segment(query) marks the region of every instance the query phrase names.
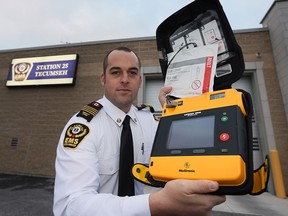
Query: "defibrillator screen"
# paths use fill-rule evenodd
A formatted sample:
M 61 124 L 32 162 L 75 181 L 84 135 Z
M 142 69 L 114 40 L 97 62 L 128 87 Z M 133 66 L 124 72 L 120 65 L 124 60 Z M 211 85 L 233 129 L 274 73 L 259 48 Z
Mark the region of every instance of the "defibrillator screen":
M 174 149 L 203 148 L 214 147 L 214 132 L 215 116 L 206 116 L 204 117 L 200 117 L 184 119 L 172 121 L 168 136 L 167 149 Z

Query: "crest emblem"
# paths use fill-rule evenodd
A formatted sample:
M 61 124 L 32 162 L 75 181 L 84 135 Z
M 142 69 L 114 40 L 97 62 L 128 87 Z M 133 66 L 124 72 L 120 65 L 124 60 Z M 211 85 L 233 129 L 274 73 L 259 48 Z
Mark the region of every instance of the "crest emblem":
M 89 130 L 88 126 L 85 125 L 80 123 L 74 123 L 67 128 L 65 136 L 63 142 L 63 146 L 66 148 L 70 148 L 74 149 L 77 148 L 77 147 L 89 133 L 90 130 Z
M 14 66 L 14 80 L 17 81 L 21 81 L 26 80 L 24 79 L 28 76 L 27 75 L 31 68 L 31 64 L 29 63 L 28 63 L 22 62 L 24 63 L 19 63 Z

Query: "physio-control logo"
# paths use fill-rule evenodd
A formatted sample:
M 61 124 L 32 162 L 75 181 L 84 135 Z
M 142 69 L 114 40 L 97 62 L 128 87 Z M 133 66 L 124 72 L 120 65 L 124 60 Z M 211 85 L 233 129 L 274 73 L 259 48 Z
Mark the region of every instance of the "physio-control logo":
M 179 172 L 189 172 L 193 173 L 196 171 L 194 169 L 190 169 L 191 164 L 189 163 L 191 162 L 185 162 L 183 165 L 184 169 L 179 169 Z

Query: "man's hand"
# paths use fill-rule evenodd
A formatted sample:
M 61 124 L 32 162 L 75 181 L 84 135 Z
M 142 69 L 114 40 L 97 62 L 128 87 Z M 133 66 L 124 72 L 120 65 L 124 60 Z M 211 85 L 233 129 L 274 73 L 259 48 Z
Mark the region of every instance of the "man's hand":
M 165 86 L 161 88 L 159 94 L 158 98 L 161 105 L 163 108 L 163 106 L 166 101 L 166 95 L 172 91 L 172 87 L 170 86 L 166 86 L 165 88 Z
M 167 183 L 163 189 L 155 193 L 150 194 L 150 198 L 149 200 L 151 215 L 154 216 L 167 216 L 171 215 L 175 216 L 179 215 L 180 216 L 190 215 L 197 216 L 205 216 L 210 215 L 214 206 L 220 204 L 226 200 L 225 196 L 220 196 L 209 194 L 210 193 L 216 191 L 219 187 L 218 183 L 213 181 L 205 180 L 172 180 Z

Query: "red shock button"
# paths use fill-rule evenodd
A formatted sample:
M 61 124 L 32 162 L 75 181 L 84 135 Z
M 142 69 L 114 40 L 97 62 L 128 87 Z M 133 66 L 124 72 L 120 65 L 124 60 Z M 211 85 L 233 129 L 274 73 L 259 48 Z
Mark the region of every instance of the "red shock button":
M 220 140 L 226 142 L 224 141 L 228 141 L 230 137 L 228 133 L 221 133 L 220 138 Z

